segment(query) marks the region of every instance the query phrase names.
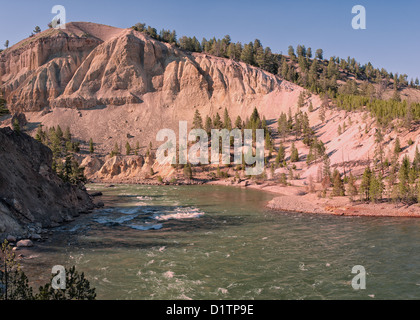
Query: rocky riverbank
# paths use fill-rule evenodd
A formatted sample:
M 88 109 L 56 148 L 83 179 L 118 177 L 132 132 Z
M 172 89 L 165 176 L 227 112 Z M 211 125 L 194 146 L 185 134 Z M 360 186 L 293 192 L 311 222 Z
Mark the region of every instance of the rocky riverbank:
M 0 240 L 9 236 L 17 239 L 15 240 L 26 239 L 39 240 L 43 234 L 47 233 L 46 228 L 57 226 L 62 222 L 71 221 L 80 214 L 91 212 L 95 206 L 92 199 L 83 187 L 73 185 L 63 182 L 51 168 L 52 160 L 52 153 L 50 149 L 29 136 L 21 132 L 14 131 L 7 127 L 0 129 L 0 176 Z

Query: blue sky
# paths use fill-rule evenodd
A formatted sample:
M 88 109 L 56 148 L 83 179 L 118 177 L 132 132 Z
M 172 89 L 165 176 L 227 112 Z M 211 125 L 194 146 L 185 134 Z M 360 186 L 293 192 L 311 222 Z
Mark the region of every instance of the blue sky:
M 11 1 L 0 0 L 0 44 L 2 48 L 6 39 L 10 40 L 11 45 L 27 37 L 37 24 L 44 30 L 53 17 L 50 9 L 58 3 L 66 8 L 67 21 L 90 21 L 125 28 L 132 26 L 137 22 L 144 22 L 158 29 L 176 29 L 178 37 L 184 35 L 195 36 L 201 41 L 202 37 L 210 38 L 214 36 L 221 38 L 228 33 L 234 42 L 239 41 L 243 43 L 259 38 L 265 46 L 270 46 L 273 51 L 286 53 L 289 45 L 303 44 L 313 49 L 322 48 L 326 56 L 353 57 L 363 63 L 371 62 L 376 67 L 384 67 L 389 71 L 409 74 L 409 78 L 420 77 L 420 18 L 420 1 L 416 0 L 397 1 L 377 0 L 362 1 L 356 0 L 310 0 L 298 1 L 268 0 L 250 1 L 246 0 L 202 1 L 183 0 L 175 1 L 168 0 L 160 1 L 129 0 L 109 1 L 67 0 Z M 353 15 L 351 11 L 352 7 L 359 4 L 365 6 L 367 14 L 367 30 L 353 30 L 351 26 Z

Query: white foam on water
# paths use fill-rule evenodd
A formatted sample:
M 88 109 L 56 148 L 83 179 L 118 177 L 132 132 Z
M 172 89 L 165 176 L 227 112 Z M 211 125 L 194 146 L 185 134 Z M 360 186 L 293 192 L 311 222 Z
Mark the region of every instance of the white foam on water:
M 165 278 L 170 279 L 174 277 L 174 272 L 170 271 L 168 271 L 163 274 Z
M 138 212 L 139 211 L 138 207 L 127 207 L 125 208 L 121 208 L 117 211 L 124 214 L 133 214 Z
M 172 212 L 164 214 L 157 214 L 157 213 L 152 216 L 153 219 L 160 221 L 165 221 L 173 219 L 185 219 L 198 218 L 204 215 L 204 212 L 201 212 L 198 208 L 190 207 L 177 207 L 179 208 L 175 208 Z
M 150 230 L 158 230 L 162 228 L 164 226 L 161 224 L 150 224 L 140 225 L 136 225 L 132 224 L 134 225 L 129 225 L 129 227 L 134 229 L 143 231 Z
M 98 217 L 92 220 L 101 224 L 112 223 L 118 223 L 120 224 L 134 219 L 139 215 L 128 215 L 126 216 L 122 216 L 117 218 L 105 217 Z

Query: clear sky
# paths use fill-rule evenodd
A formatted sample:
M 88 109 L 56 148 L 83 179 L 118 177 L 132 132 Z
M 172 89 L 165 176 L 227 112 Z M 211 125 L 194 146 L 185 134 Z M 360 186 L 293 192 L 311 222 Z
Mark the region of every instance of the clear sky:
M 302 44 L 313 49 L 323 48 L 325 57 L 336 56 L 344 58 L 350 56 L 363 63 L 371 62 L 375 67 L 383 67 L 389 71 L 408 74 L 409 78 L 420 77 L 420 0 L 395 1 L 383 0 L 317 0 L 253 0 L 218 0 L 214 1 L 170 0 L 121 0 L 117 1 L 105 0 L 40 0 L 36 1 L 22 0 L 0 0 L 0 47 L 8 39 L 11 45 L 29 36 L 37 24 L 43 31 L 54 16 L 50 11 L 53 6 L 59 4 L 66 8 L 67 21 L 90 21 L 125 28 L 130 27 L 137 22 L 144 22 L 159 30 L 163 28 L 176 30 L 178 37 L 183 35 L 196 36 L 200 41 L 204 36 L 208 39 L 214 36 L 221 38 L 228 33 L 234 42 L 239 41 L 243 43 L 259 39 L 274 52 L 287 53 L 288 45 Z M 366 9 L 366 30 L 354 30 L 350 24 L 354 15 L 350 12 L 354 5 L 363 5 Z

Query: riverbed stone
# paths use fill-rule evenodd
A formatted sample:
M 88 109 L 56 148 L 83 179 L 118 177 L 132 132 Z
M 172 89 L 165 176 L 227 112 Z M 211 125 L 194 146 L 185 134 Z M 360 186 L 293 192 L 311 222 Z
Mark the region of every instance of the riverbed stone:
M 41 236 L 38 234 L 31 234 L 30 237 L 31 240 L 41 240 Z
M 23 239 L 25 240 L 21 240 L 17 242 L 17 247 L 31 247 L 33 246 L 33 242 L 32 241 L 28 239 Z
M 11 235 L 8 235 L 6 239 L 9 243 L 13 242 L 13 243 L 17 241 L 15 240 L 17 240 L 15 236 Z

